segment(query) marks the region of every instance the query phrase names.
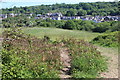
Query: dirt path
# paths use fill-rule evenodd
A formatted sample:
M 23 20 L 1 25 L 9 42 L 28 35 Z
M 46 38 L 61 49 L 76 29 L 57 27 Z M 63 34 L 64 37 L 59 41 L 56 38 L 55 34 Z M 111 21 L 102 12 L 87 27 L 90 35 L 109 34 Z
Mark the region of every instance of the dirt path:
M 100 73 L 100 76 L 104 78 L 118 78 L 118 51 L 113 48 L 112 48 L 98 47 L 98 50 L 102 53 L 100 54 L 108 58 L 108 70 L 105 72 Z
M 63 63 L 63 67 L 61 71 L 60 69 L 61 74 L 59 75 L 61 79 L 62 78 L 70 78 L 71 77 L 69 73 L 71 65 L 70 64 L 71 59 L 70 58 L 68 53 L 67 48 L 61 48 L 60 50 L 61 54 L 60 52 L 61 62 Z

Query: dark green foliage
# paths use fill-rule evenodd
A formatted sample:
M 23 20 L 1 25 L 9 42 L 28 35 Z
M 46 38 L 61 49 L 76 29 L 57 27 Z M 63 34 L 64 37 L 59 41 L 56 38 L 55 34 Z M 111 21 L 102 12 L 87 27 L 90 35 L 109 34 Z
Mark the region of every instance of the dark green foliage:
M 26 16 L 24 15 L 20 15 L 22 16 L 17 16 L 13 18 L 14 17 L 10 17 L 8 18 L 3 20 L 3 23 L 2 23 L 5 28 L 16 27 L 32 27 L 36 25 L 35 20 L 36 19 L 31 18 L 33 19 L 30 19 Z
M 74 30 L 72 29 L 81 30 L 96 32 L 103 33 L 103 32 L 107 32 L 110 31 L 108 32 L 118 31 L 120 30 L 120 26 L 118 26 L 118 21 L 114 21 L 106 22 L 96 23 L 92 21 L 75 20 L 67 20 L 69 21 L 61 20 L 54 20 L 48 19 L 44 20 L 42 19 L 38 19 L 30 18 L 30 19 L 25 16 L 18 16 L 18 17 L 3 19 L 3 22 L 2 20 L 3 25 L 0 26 L 3 27 L 7 28 L 12 27 L 53 27 L 67 29 Z
M 66 12 L 65 16 L 75 16 L 76 15 L 75 11 L 77 10 L 71 9 L 70 10 Z
M 34 13 L 34 15 L 39 14 L 45 14 L 49 12 L 61 12 L 63 15 L 72 16 L 76 15 L 79 11 L 81 9 L 86 11 L 87 13 L 87 15 L 99 15 L 101 16 L 110 15 L 112 16 L 119 15 L 118 4 L 120 3 L 114 2 L 96 2 L 94 3 L 87 3 L 71 4 L 66 4 L 64 3 L 60 4 L 44 5 L 37 6 L 23 7 L 17 7 L 2 9 L 2 13 L 4 14 L 11 13 L 22 13 L 20 14 L 29 13 Z
M 119 31 L 115 32 L 107 33 L 105 33 L 101 35 L 98 36 L 91 41 L 91 43 L 97 44 L 108 47 L 118 47 L 118 43 L 119 35 Z
M 68 29 L 73 30 L 71 29 L 76 29 L 76 26 L 74 21 L 70 20 L 68 20 L 62 28 L 64 29 Z
M 111 25 L 109 31 L 113 31 L 111 32 L 116 31 L 120 31 L 119 21 L 117 22 L 113 21 L 112 23 L 111 21 Z
M 97 32 L 101 33 L 105 32 L 110 29 L 110 23 L 106 22 L 102 23 L 98 23 L 95 28 L 92 29 L 93 32 Z
M 84 16 L 88 13 L 84 10 L 79 10 L 77 14 L 79 16 Z

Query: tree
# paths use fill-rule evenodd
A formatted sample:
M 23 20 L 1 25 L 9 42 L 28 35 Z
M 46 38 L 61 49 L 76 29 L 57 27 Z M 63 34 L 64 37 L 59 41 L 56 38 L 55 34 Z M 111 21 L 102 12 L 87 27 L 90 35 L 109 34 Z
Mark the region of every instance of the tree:
M 74 9 L 72 9 L 66 12 L 66 16 L 75 16 L 76 12 Z
M 88 13 L 84 10 L 79 10 L 77 14 L 79 16 L 84 16 Z
M 92 30 L 93 32 L 97 32 L 102 33 L 107 31 L 107 29 L 108 31 L 110 27 L 110 23 L 106 22 L 102 23 L 96 23 L 98 24 L 94 26 L 97 26 L 93 29 Z
M 92 8 L 91 4 L 87 3 L 86 2 L 83 6 L 83 9 L 86 10 L 91 10 Z
M 76 25 L 73 20 L 68 20 L 63 27 L 63 29 L 70 29 L 71 30 L 76 29 Z

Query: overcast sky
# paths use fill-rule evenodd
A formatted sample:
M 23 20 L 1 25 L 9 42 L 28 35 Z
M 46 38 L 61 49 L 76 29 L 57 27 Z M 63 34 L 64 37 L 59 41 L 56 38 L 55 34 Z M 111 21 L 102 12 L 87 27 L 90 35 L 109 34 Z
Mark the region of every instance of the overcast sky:
M 107 2 L 112 2 L 116 0 L 0 0 L 1 2 L 2 7 L 0 8 L 8 8 L 16 6 L 18 7 L 23 6 L 32 6 L 44 4 L 49 4 L 62 3 L 67 3 L 70 4 L 68 3 L 73 4 L 81 2 L 99 2 L 97 1 L 104 2 L 102 1 Z

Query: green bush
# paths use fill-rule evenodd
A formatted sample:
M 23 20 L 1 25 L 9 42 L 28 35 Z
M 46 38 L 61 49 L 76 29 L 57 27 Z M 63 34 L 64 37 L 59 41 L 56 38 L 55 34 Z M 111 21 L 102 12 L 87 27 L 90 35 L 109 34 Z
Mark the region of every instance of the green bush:
M 48 64 L 43 62 L 39 62 L 36 64 L 34 63 L 35 59 L 30 59 L 30 55 L 25 53 L 26 52 L 16 53 L 16 50 L 6 51 L 7 50 L 2 50 L 2 60 L 4 60 L 2 63 L 2 78 L 58 78 L 58 74 L 57 76 L 58 72 L 57 71 L 52 69 L 50 70 L 49 71 Z M 42 56 L 38 56 L 39 58 Z
M 105 59 L 98 54 L 97 56 L 95 52 L 95 54 L 93 53 L 83 53 L 78 57 L 77 57 L 72 60 L 72 64 L 73 72 L 72 72 L 74 78 L 75 76 L 74 75 L 77 73 L 73 71 L 76 70 L 78 71 L 76 72 L 79 72 L 83 75 L 78 74 L 80 75 L 76 77 L 83 78 L 96 78 L 94 77 L 98 76 L 98 72 L 102 72 L 102 71 L 106 70 L 106 64 Z
M 96 44 L 97 44 L 108 47 L 118 47 L 118 43 L 119 35 L 119 31 L 116 32 L 106 33 L 105 33 L 101 35 L 98 36 L 91 41 L 91 43 Z

